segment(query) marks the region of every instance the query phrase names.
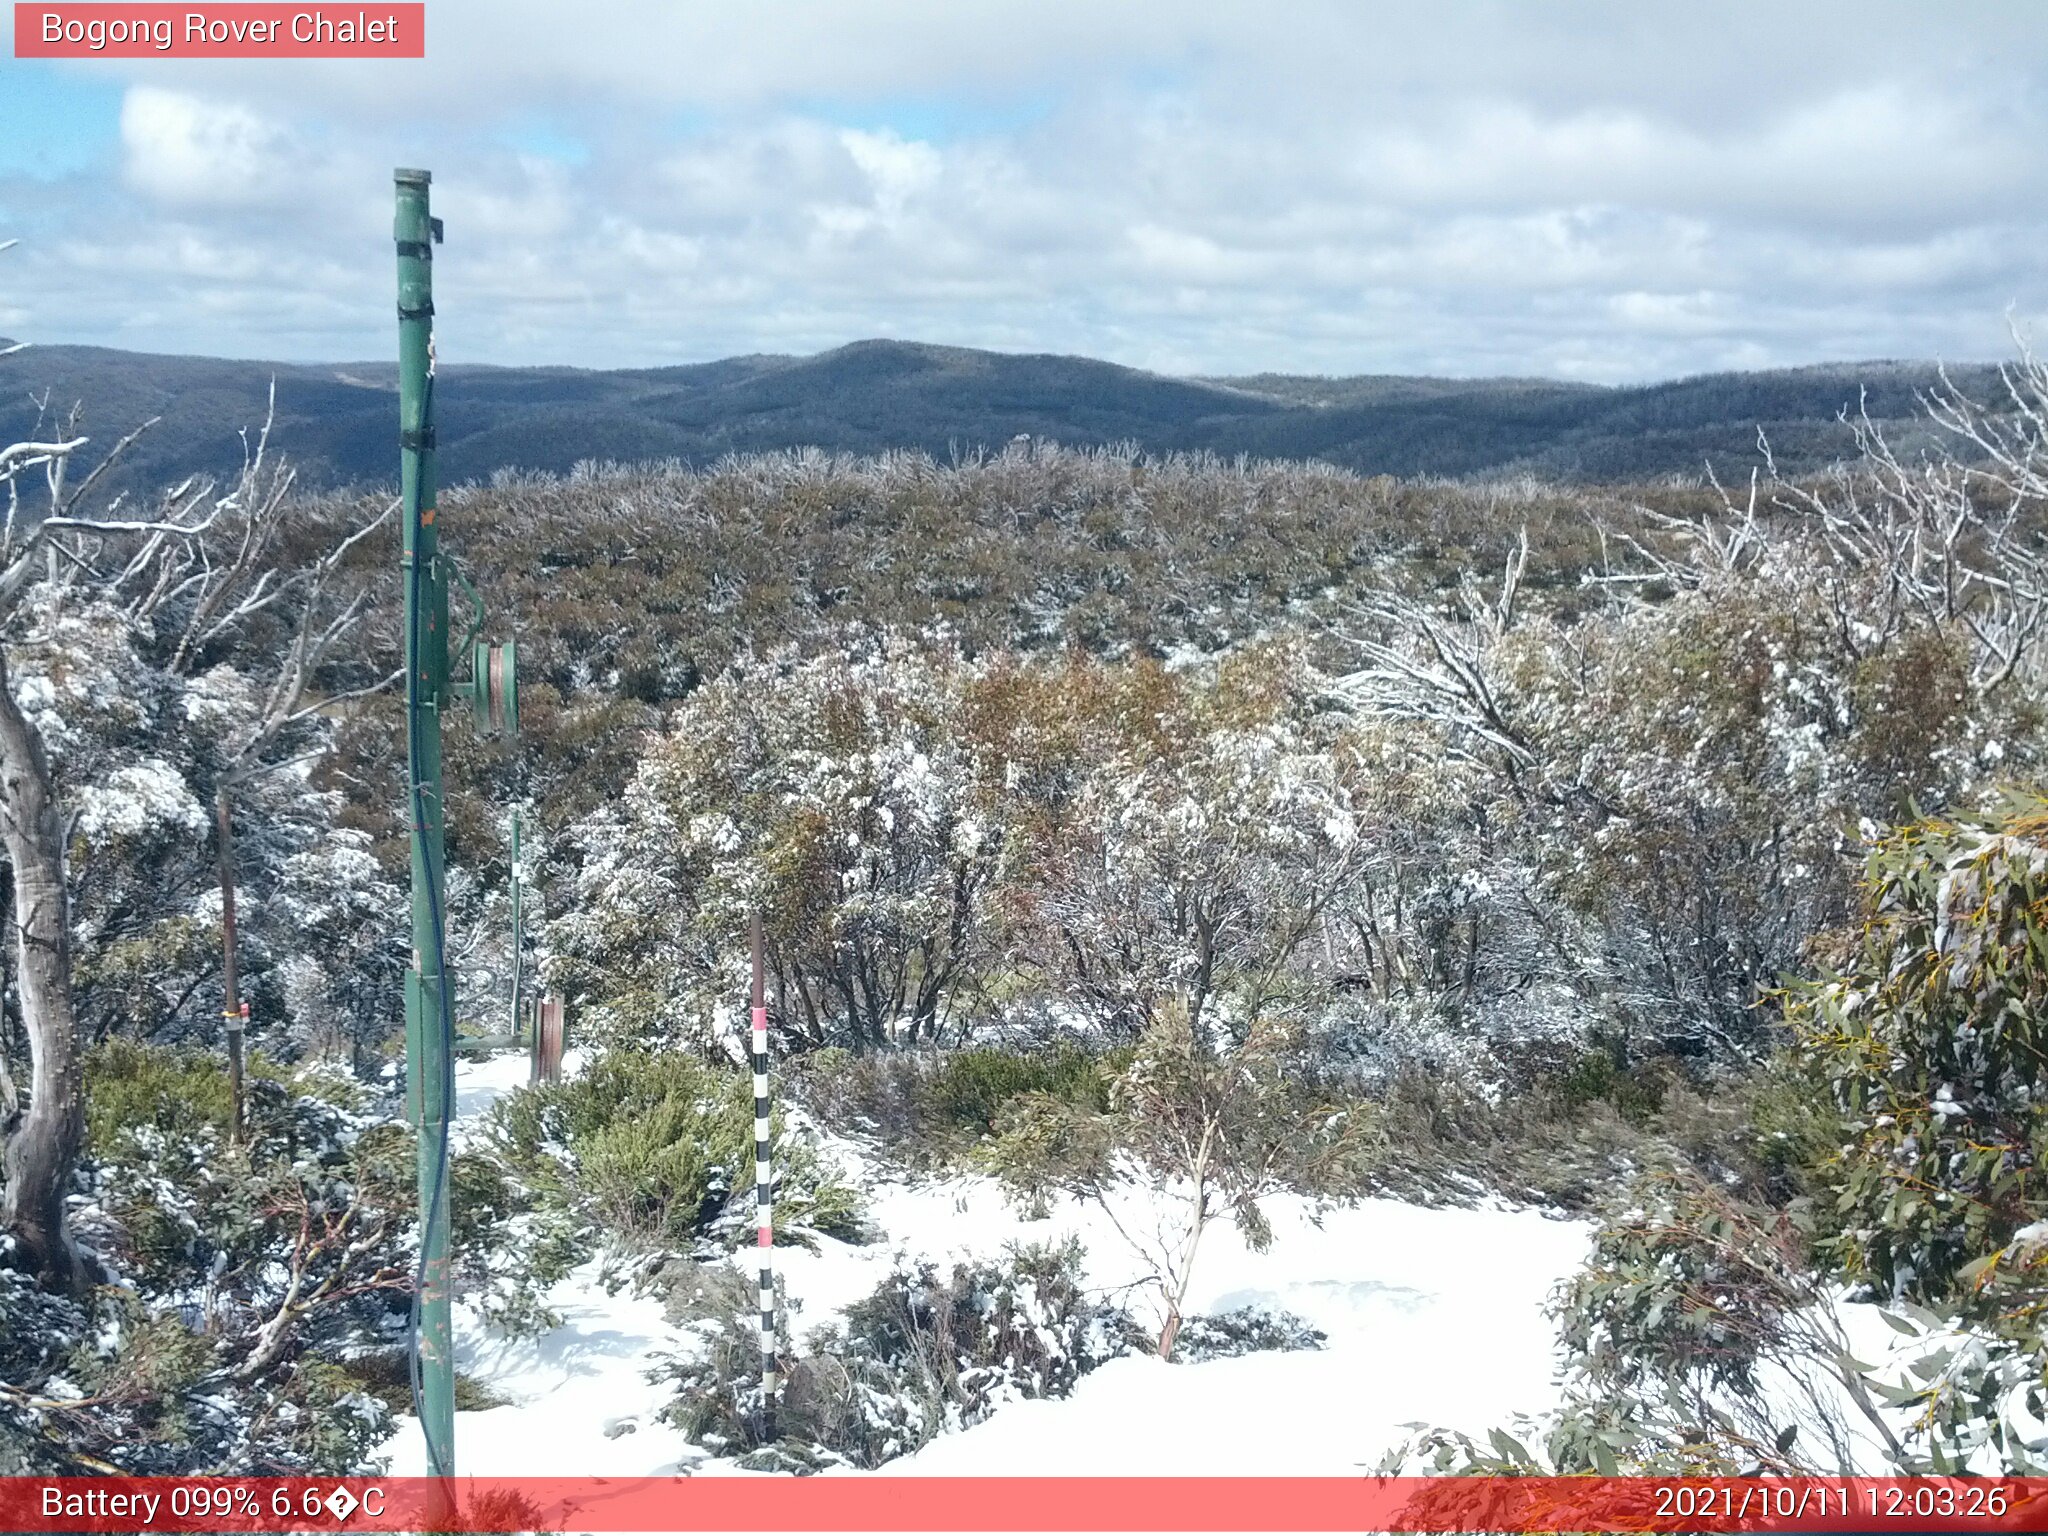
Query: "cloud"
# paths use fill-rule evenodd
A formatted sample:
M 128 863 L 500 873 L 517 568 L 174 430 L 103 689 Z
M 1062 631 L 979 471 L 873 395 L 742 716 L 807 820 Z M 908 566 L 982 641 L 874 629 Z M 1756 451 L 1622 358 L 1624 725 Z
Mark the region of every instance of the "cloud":
M 124 179 L 130 187 L 154 202 L 185 208 L 216 209 L 271 202 L 284 190 L 291 163 L 282 129 L 244 106 L 157 88 L 131 87 L 123 99 L 120 116 Z
M 45 338 L 301 358 L 378 356 L 389 347 L 389 167 L 429 164 L 450 237 L 439 269 L 444 356 L 490 360 L 646 365 L 760 350 L 812 350 L 870 334 L 1096 355 L 1164 369 L 1538 373 L 1618 379 L 1839 356 L 2002 354 L 2006 305 L 2048 312 L 2038 252 L 2048 224 L 2048 14 L 2031 7 L 1737 3 L 1683 9 L 1576 0 L 1409 5 L 1352 0 L 994 1 L 784 0 L 770 15 L 738 0 L 627 0 L 570 11 L 534 0 L 435 0 L 424 62 L 104 62 L 91 79 L 123 78 L 117 182 L 91 166 L 32 182 L 0 171 L 0 228 L 31 236 L 0 280 L 22 331 Z

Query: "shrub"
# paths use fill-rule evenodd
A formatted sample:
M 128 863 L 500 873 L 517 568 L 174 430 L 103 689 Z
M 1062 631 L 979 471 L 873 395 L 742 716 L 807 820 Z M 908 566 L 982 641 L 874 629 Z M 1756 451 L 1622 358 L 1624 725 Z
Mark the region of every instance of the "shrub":
M 754 1126 L 751 1080 L 743 1074 L 711 1067 L 684 1055 L 617 1050 L 600 1057 L 576 1077 L 517 1090 L 492 1106 L 487 1144 L 533 1209 L 572 1217 L 645 1246 L 685 1245 L 706 1240 L 730 1244 L 752 1229 Z M 807 1243 L 814 1232 L 857 1241 L 861 1236 L 859 1200 L 807 1141 L 791 1135 L 780 1112 L 774 1118 L 777 1240 Z
M 1918 1302 L 1977 1331 L 1971 1348 L 1931 1347 L 1918 1386 L 1902 1394 L 1930 1433 L 1929 1466 L 1946 1471 L 1986 1446 L 2009 1468 L 2044 1457 L 2048 1444 L 2013 1410 L 2022 1403 L 2038 1426 L 2048 1386 L 2041 1325 L 2048 1319 L 2048 1205 L 2041 1172 L 2048 1143 L 2048 799 L 2018 798 L 1996 817 L 1906 826 L 1872 849 L 1863 879 L 1864 921 L 1839 949 L 1837 973 L 1792 993 L 1790 1011 L 1804 1064 L 1829 1087 L 1843 1119 L 1844 1137 L 1819 1170 L 1836 1238 L 1830 1250 L 1847 1274 L 1884 1294 Z
M 112 1041 L 93 1052 L 85 1096 L 90 1155 L 80 1171 L 90 1199 L 79 1214 L 78 1231 L 118 1282 L 61 1303 L 0 1271 L 0 1377 L 16 1395 L 0 1394 L 0 1437 L 16 1443 L 2 1454 L 32 1470 L 167 1474 L 199 1471 L 356 1472 L 391 1431 L 390 1414 L 338 1360 L 386 1337 L 385 1325 L 404 1304 L 414 1193 L 413 1137 L 406 1127 L 341 1103 L 255 1059 L 247 1079 L 245 1135 L 229 1141 L 230 1102 L 224 1063 L 206 1053 Z
M 1600 1227 L 1588 1265 L 1551 1299 L 1564 1350 L 1563 1407 L 1547 1424 L 1492 1430 L 1484 1445 L 1464 1434 L 1435 1429 L 1387 1459 L 1384 1472 L 1413 1457 L 1435 1472 L 1743 1475 L 1857 1471 L 1858 1449 L 1843 1410 L 1898 1456 L 1897 1436 L 1876 1405 L 1880 1394 L 1851 1355 L 1823 1278 L 1813 1273 L 1800 1224 L 1727 1193 L 1692 1170 L 1656 1169 L 1631 1181 L 1616 1212 Z
M 1041 1094 L 1076 1107 L 1100 1111 L 1108 1108 L 1110 1077 L 1128 1061 L 1128 1049 L 1101 1059 L 1075 1046 L 1065 1045 L 1024 1054 L 990 1049 L 961 1050 L 946 1054 L 924 1090 L 930 1113 L 942 1123 L 978 1136 L 994 1132 L 999 1114 L 1008 1103 L 1026 1094 Z
M 1223 1314 L 1190 1316 L 1182 1326 L 1177 1341 L 1178 1357 L 1185 1363 L 1240 1356 L 1256 1352 L 1275 1351 L 1321 1350 L 1327 1342 L 1327 1334 L 1293 1313 L 1246 1306 Z
M 1791 1015 L 1807 1059 L 1830 1086 L 1847 1120 L 1848 1138 L 1829 1170 L 1836 1204 L 1849 1220 L 1840 1254 L 1852 1272 L 1890 1291 L 1937 1303 L 1970 1301 L 1975 1281 L 2018 1232 L 2048 1212 L 2040 1166 L 2048 1149 L 2048 909 L 2048 800 L 2035 800 L 1988 821 L 1912 825 L 1882 841 L 1871 854 L 1865 879 L 1867 915 L 1834 976 L 1793 992 Z
M 1539 1086 L 1568 1113 L 1575 1113 L 1594 1103 L 1608 1103 L 1624 1120 L 1636 1125 L 1648 1124 L 1663 1106 L 1670 1082 L 1658 1061 L 1630 1066 L 1605 1045 L 1598 1044 L 1578 1054 L 1563 1071 L 1545 1076 Z
M 87 1150 L 105 1153 L 145 1131 L 176 1138 L 208 1129 L 224 1137 L 232 1125 L 232 1099 L 224 1057 L 219 1053 L 154 1046 L 118 1037 L 105 1041 L 89 1052 L 85 1061 Z M 245 1096 L 267 1093 L 257 1083 L 282 1084 L 287 1074 L 253 1050 L 244 1060 Z
M 1228 1213 L 1249 1246 L 1262 1252 L 1273 1238 L 1260 1203 L 1267 1194 L 1314 1177 L 1318 1162 L 1346 1161 L 1370 1127 L 1304 1101 L 1288 1073 L 1290 1033 L 1271 1019 L 1252 1024 L 1241 1041 L 1215 1041 L 1180 1004 L 1169 1004 L 1147 1025 L 1100 1112 L 1034 1092 L 1012 1101 L 981 1155 L 985 1166 L 1035 1209 L 1061 1187 L 1098 1202 L 1114 1218 L 1115 1185 L 1132 1173 L 1168 1195 L 1162 1218 L 1143 1229 L 1116 1223 L 1153 1272 L 1160 1310 L 1159 1355 L 1171 1359 L 1201 1239 L 1212 1220 Z
M 1013 1247 L 1001 1262 L 961 1264 L 944 1273 L 930 1263 L 892 1273 L 871 1295 L 849 1308 L 841 1324 L 815 1331 L 787 1371 L 777 1408 L 782 1436 L 867 1468 L 915 1451 L 939 1433 L 979 1423 L 1006 1400 L 1066 1396 L 1084 1373 L 1144 1342 L 1144 1336 L 1121 1311 L 1088 1297 L 1081 1285 L 1081 1250 L 1071 1239 L 1065 1245 Z M 693 1439 L 720 1450 L 751 1450 L 760 1444 L 759 1355 L 751 1287 L 734 1275 L 733 1281 L 705 1279 L 693 1308 L 706 1314 L 704 1352 L 670 1366 L 680 1393 L 665 1415 Z
M 802 1101 L 836 1130 L 878 1138 L 892 1153 L 918 1161 L 955 1161 L 997 1128 L 1008 1109 L 1033 1095 L 1086 1112 L 1106 1111 L 1111 1081 L 1130 1063 L 1134 1048 L 1126 1045 L 1095 1052 L 1072 1042 L 1020 1050 L 980 1048 L 931 1053 L 916 1052 L 856 1054 L 834 1046 L 797 1058 L 792 1075 Z

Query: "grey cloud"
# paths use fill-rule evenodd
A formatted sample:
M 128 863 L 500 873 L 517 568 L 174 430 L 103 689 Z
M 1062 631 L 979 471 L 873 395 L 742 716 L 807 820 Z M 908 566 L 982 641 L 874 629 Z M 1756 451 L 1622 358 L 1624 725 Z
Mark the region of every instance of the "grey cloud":
M 2048 178 L 2048 28 L 2033 7 L 1805 6 L 1453 5 L 1068 3 L 607 6 L 580 9 L 435 0 L 433 57 L 421 67 L 155 68 L 129 92 L 121 182 L 0 183 L 0 232 L 31 236 L 0 276 L 8 327 L 45 338 L 294 357 L 355 357 L 387 349 L 389 166 L 429 163 L 448 225 L 443 340 L 450 357 L 591 364 L 674 362 L 750 350 L 808 350 L 876 333 L 1018 349 L 1074 350 L 1167 369 L 1554 373 L 1612 380 L 1839 356 L 2001 354 L 2006 306 L 2040 312 Z M 886 119 L 890 96 L 1002 97 L 1045 101 L 1044 114 L 932 143 L 828 120 L 827 101 Z M 568 125 L 588 142 L 588 161 L 573 168 L 507 147 L 506 126 L 526 118 Z

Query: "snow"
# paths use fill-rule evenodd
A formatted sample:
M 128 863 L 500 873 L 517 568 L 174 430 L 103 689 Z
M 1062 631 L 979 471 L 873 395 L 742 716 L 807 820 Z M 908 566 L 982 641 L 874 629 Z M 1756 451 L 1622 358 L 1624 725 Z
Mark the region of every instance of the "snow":
M 1269 1202 L 1275 1243 L 1255 1255 L 1225 1223 L 1205 1234 L 1189 1303 L 1195 1313 L 1264 1305 L 1297 1313 L 1329 1334 L 1325 1350 L 1169 1364 L 1147 1357 L 1118 1358 L 1083 1378 L 1069 1399 L 1007 1403 L 986 1421 L 887 1465 L 889 1474 L 1116 1474 L 1357 1475 L 1422 1422 L 1476 1432 L 1554 1406 L 1552 1327 L 1541 1312 L 1546 1294 L 1582 1262 L 1591 1228 L 1521 1207 L 1431 1208 L 1378 1199 L 1322 1210 L 1292 1196 Z M 457 1365 L 510 1403 L 456 1416 L 457 1465 L 467 1475 L 663 1475 L 734 1470 L 658 1420 L 673 1391 L 646 1378 L 679 1339 L 654 1298 L 606 1294 L 595 1262 L 565 1278 L 547 1298 L 564 1322 L 538 1340 L 507 1340 L 458 1307 Z M 900 1256 L 941 1261 L 1000 1253 L 1008 1243 L 1082 1239 L 1091 1284 L 1113 1292 L 1141 1318 L 1150 1318 L 1140 1263 L 1102 1210 L 1067 1200 L 1041 1220 L 1024 1220 L 989 1180 L 966 1176 L 912 1182 L 884 1176 L 852 1145 L 836 1142 L 829 1148 L 867 1192 L 870 1220 L 885 1239 L 861 1246 L 821 1238 L 818 1253 L 778 1247 L 776 1259 L 797 1339 L 876 1287 Z M 526 1081 L 526 1055 L 516 1052 L 458 1063 L 456 1139 L 467 1138 L 492 1101 Z M 415 1423 L 407 1417 L 385 1451 L 394 1474 L 422 1473 L 425 1455 Z M 1134 1193 L 1116 1212 L 1127 1228 L 1147 1219 L 1146 1204 Z
M 477 1133 L 493 1102 L 527 1083 L 531 1069 L 528 1051 L 522 1050 L 494 1053 L 484 1056 L 466 1055 L 458 1059 L 455 1071 L 455 1115 L 450 1124 L 450 1140 L 458 1148 L 465 1146 Z M 572 1069 L 571 1059 L 579 1054 L 565 1051 L 565 1069 Z
M 153 757 L 115 768 L 104 783 L 88 783 L 78 789 L 78 829 L 87 836 L 97 838 L 135 837 L 163 826 L 193 832 L 204 826 L 205 816 L 183 775 L 161 760 Z
M 1270 1206 L 1276 1241 L 1265 1255 L 1251 1253 L 1228 1228 L 1206 1237 L 1189 1302 L 1194 1312 L 1215 1313 L 1249 1306 L 1294 1311 L 1329 1335 L 1321 1351 L 1259 1354 L 1186 1366 L 1138 1356 L 1115 1360 L 1083 1378 L 1070 1398 L 1009 1404 L 984 1424 L 937 1440 L 890 1471 L 991 1476 L 1024 1469 L 1069 1475 L 1352 1475 L 1372 1466 L 1418 1422 L 1474 1431 L 1552 1406 L 1552 1325 L 1541 1315 L 1545 1295 L 1583 1259 L 1590 1229 L 1529 1210 L 1428 1208 L 1379 1199 L 1325 1212 L 1318 1227 L 1303 1201 L 1278 1198 Z M 1124 1280 L 1133 1266 L 1113 1228 L 1069 1206 L 1048 1220 L 979 1233 L 988 1249 L 1021 1235 L 1079 1230 L 1088 1251 L 1091 1280 Z M 1008 1214 L 992 1201 L 975 1207 L 964 1225 Z M 952 1248 L 970 1246 L 955 1213 Z M 892 1215 L 909 1202 L 889 1200 Z

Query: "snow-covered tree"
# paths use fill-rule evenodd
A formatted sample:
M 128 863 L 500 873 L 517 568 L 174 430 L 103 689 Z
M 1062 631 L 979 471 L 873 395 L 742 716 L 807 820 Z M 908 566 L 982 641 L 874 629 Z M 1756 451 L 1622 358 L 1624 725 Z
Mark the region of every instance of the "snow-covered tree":
M 123 1027 L 150 1029 L 182 1014 L 211 973 L 206 808 L 218 783 L 263 777 L 254 824 L 257 847 L 284 857 L 316 846 L 328 832 L 336 803 L 274 768 L 319 748 L 332 698 L 315 699 L 316 680 L 364 612 L 364 596 L 343 591 L 347 556 L 383 518 L 311 530 L 314 553 L 287 552 L 308 531 L 294 526 L 291 476 L 267 455 L 267 427 L 226 489 L 194 480 L 170 489 L 148 510 L 96 503 L 96 488 L 125 441 L 73 486 L 67 472 L 87 441 L 72 418 L 0 452 L 8 512 L 0 537 L 0 834 L 11 869 L 16 934 L 14 992 L 32 1063 L 26 1104 L 10 1080 L 4 1211 L 13 1261 L 61 1286 L 82 1277 L 63 1219 L 63 1198 L 82 1135 L 82 1051 L 86 1039 Z M 30 479 L 41 481 L 41 506 L 23 505 Z
M 1364 606 L 1352 635 L 1362 664 L 1345 682 L 1362 713 L 1435 730 L 1447 759 L 1480 765 L 1495 781 L 1493 821 L 1518 823 L 1516 842 L 1561 919 L 1551 931 L 1589 1003 L 1654 1047 L 1747 1051 L 1759 1027 L 1758 1000 L 1799 962 L 1807 937 L 1847 917 L 1858 838 L 1913 809 L 1962 805 L 2040 758 L 2042 717 L 2036 689 L 2048 602 L 2037 514 L 2048 501 L 2048 445 L 2040 437 L 2048 378 L 2031 359 L 2007 374 L 2015 408 L 1998 415 L 1948 393 L 1928 405 L 1959 446 L 1906 465 L 1867 421 L 1857 426 L 1863 455 L 1831 478 L 1795 484 L 1760 475 L 1746 500 L 1727 498 L 1716 516 L 1668 525 L 1654 540 L 1619 538 L 1615 565 L 1588 573 L 1589 612 L 1540 611 L 1520 591 L 1526 545 L 1493 593 L 1469 577 L 1448 602 L 1391 592 Z
M 774 1025 L 806 1042 L 843 1041 L 866 1047 L 931 1041 L 966 1028 L 992 961 L 990 898 L 1003 870 L 1004 838 L 993 800 L 1002 787 L 966 735 L 975 670 L 947 644 L 890 640 L 865 654 L 773 659 L 736 667 L 686 700 L 666 735 L 652 743 L 620 807 L 588 829 L 577 907 L 550 928 L 551 976 L 582 1000 L 599 1031 L 706 1043 L 710 1020 L 744 994 L 748 919 L 758 909 L 765 919 Z
M 1017 897 L 1021 924 L 1063 1002 L 1111 1028 L 1139 1031 L 1174 1007 L 1199 1031 L 1215 1016 L 1240 1028 L 1296 990 L 1295 959 L 1365 859 L 1349 763 L 1332 725 L 1314 706 L 1322 681 L 1293 646 L 1274 645 L 1241 652 L 1211 667 L 1174 672 L 1148 661 L 1119 666 L 1079 662 L 1041 677 L 1031 726 L 1043 735 L 1041 773 L 1017 780 L 1018 818 L 1031 832 L 1030 881 Z

